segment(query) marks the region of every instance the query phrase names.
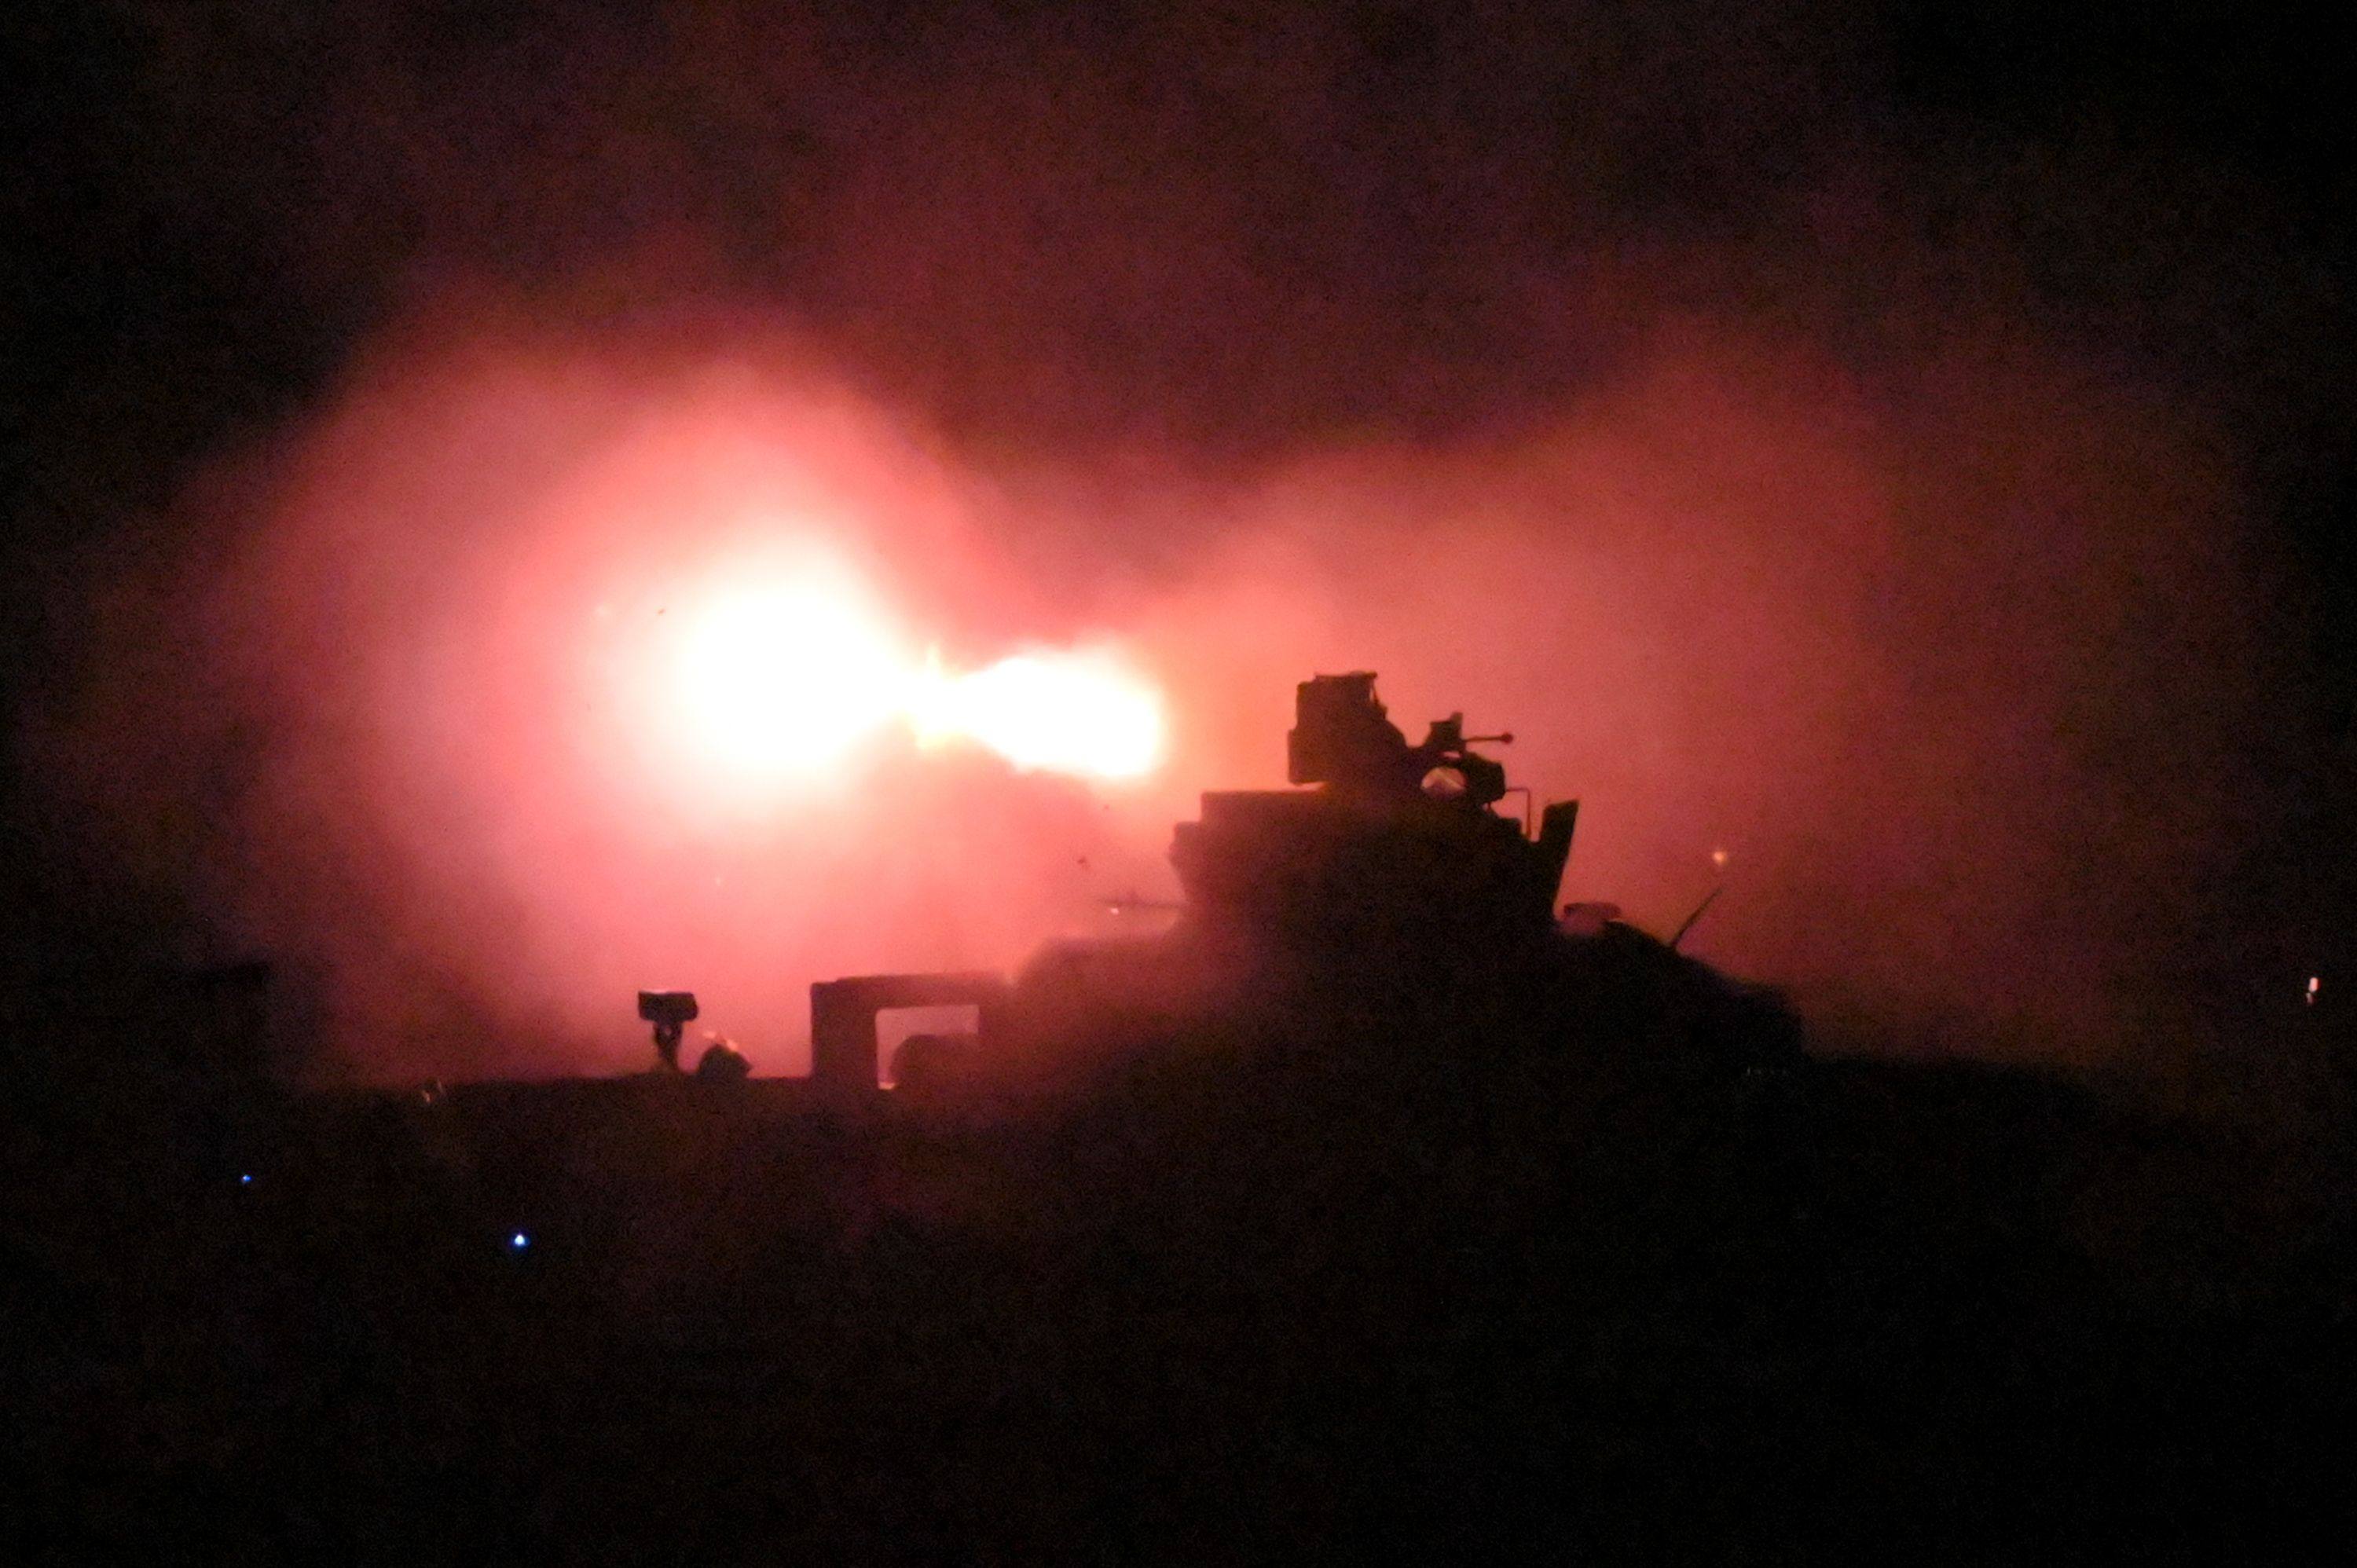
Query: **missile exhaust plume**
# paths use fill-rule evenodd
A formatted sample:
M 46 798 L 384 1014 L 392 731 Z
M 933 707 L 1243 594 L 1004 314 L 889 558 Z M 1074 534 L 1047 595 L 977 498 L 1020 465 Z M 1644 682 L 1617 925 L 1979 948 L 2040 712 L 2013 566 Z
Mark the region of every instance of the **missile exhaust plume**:
M 840 564 L 813 550 L 791 570 L 758 582 L 735 581 L 679 616 L 671 700 L 680 721 L 684 751 L 708 768 L 757 787 L 787 782 L 840 763 L 852 749 L 888 727 L 904 725 L 927 750 L 961 743 L 979 746 L 1021 769 L 1108 780 L 1137 778 L 1155 767 L 1164 750 L 1161 698 L 1149 683 L 1108 654 L 1036 649 L 964 672 L 946 670 L 937 650 L 913 660 L 907 637 L 863 583 Z

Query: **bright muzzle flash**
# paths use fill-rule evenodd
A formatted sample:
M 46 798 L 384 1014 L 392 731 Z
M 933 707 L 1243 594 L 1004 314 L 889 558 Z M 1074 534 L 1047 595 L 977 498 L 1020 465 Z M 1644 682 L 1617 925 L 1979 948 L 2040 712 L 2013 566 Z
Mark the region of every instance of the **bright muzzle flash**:
M 1134 779 L 1151 770 L 1163 754 L 1164 723 L 1160 695 L 1149 682 L 1106 654 L 1029 650 L 968 672 L 946 670 L 935 657 L 914 658 L 887 614 L 845 574 L 815 570 L 770 580 L 730 584 L 685 611 L 676 645 L 673 696 L 693 747 L 704 761 L 743 775 L 779 779 L 826 769 L 878 733 L 903 724 L 925 747 L 964 742 L 984 746 L 1022 769 L 1106 779 Z

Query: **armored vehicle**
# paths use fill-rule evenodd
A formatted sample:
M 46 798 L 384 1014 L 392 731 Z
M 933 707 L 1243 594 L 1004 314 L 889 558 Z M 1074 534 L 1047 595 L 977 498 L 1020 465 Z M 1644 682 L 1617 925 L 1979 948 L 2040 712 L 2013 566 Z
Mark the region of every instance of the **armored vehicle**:
M 1501 974 L 1525 971 L 1562 949 L 1553 908 L 1576 826 L 1577 801 L 1549 803 L 1533 822 L 1498 811 L 1511 791 L 1501 765 L 1473 749 L 1512 736 L 1466 736 L 1461 714 L 1433 722 L 1420 744 L 1411 745 L 1378 699 L 1372 671 L 1317 676 L 1297 687 L 1296 723 L 1287 738 L 1289 789 L 1205 792 L 1198 820 L 1177 824 L 1169 854 L 1186 898 L 1170 930 L 1150 940 L 1051 943 L 1008 983 L 989 975 L 879 975 L 821 983 L 813 991 L 813 1078 L 822 1090 L 861 1094 L 877 1084 L 877 1011 L 951 1002 L 974 1004 L 980 1026 L 971 1034 L 912 1036 L 891 1065 L 894 1083 L 921 1095 L 955 1084 L 1049 1074 L 1081 1058 L 1144 1047 L 1211 1021 L 1249 1025 L 1312 1015 L 1361 1025 L 1412 1020 L 1423 1004 L 1455 1005 Z

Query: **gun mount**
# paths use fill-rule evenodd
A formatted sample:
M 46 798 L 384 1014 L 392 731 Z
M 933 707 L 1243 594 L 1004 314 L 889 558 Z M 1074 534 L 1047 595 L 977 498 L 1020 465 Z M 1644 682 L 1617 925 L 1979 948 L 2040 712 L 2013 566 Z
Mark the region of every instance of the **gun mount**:
M 1307 789 L 1206 792 L 1198 822 L 1177 826 L 1170 855 L 1196 918 L 1296 948 L 1329 942 L 1437 940 L 1455 933 L 1546 929 L 1577 825 L 1577 801 L 1547 806 L 1535 838 L 1491 808 L 1508 793 L 1503 766 L 1469 749 L 1477 742 L 1511 742 L 1511 735 L 1467 739 L 1459 714 L 1432 724 L 1424 743 L 1411 747 L 1375 696 L 1372 672 L 1316 677 L 1297 688 L 1297 725 L 1288 736 L 1288 778 Z

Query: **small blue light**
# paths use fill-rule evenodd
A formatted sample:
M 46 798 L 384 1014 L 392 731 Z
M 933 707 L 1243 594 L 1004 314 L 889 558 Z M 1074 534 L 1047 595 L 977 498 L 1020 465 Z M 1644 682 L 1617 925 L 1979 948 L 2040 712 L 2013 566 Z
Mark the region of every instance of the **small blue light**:
M 242 1173 L 239 1177 L 240 1185 L 250 1185 L 253 1178 L 250 1173 Z
M 526 1233 L 518 1230 L 511 1237 L 511 1248 L 516 1251 L 522 1251 L 527 1248 L 529 1244 L 529 1239 Z

